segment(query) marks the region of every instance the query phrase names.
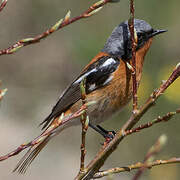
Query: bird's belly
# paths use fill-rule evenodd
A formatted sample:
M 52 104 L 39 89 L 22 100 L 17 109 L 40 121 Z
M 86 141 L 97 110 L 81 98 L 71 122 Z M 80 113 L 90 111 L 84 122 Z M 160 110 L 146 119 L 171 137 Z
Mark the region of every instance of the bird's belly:
M 122 102 L 120 97 L 117 97 L 114 99 L 111 97 L 106 96 L 105 98 L 99 100 L 93 107 L 93 104 L 91 108 L 90 106 L 87 111 L 89 115 L 89 119 L 91 123 L 95 125 L 99 124 L 104 121 L 111 118 L 114 115 L 118 112 L 122 110 L 125 105 L 129 102 L 131 98 L 126 98 L 128 99 L 124 100 Z

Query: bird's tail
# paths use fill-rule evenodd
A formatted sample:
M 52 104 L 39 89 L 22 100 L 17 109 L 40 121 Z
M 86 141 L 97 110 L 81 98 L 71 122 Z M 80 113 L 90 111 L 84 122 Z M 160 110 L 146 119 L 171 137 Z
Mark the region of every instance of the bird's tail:
M 45 146 L 51 138 L 51 135 L 47 135 L 49 136 L 44 137 L 43 141 L 41 138 L 40 141 L 36 144 L 32 144 L 29 149 L 23 157 L 19 162 L 13 171 L 13 172 L 17 172 L 16 171 L 21 174 L 24 174 L 29 166 L 30 166 L 32 162 Z

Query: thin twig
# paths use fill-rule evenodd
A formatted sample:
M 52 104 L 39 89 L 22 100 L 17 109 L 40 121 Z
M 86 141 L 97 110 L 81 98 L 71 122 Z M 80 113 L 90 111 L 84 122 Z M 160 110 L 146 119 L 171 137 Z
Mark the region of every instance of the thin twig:
M 82 129 L 81 137 L 82 141 L 81 148 L 81 153 L 80 168 L 80 173 L 83 173 L 84 171 L 85 161 L 86 147 L 85 149 L 86 145 L 85 147 L 86 143 L 86 134 L 88 127 L 89 122 L 89 118 L 87 114 L 87 111 L 85 110 L 81 117 Z M 80 87 L 81 91 L 82 103 L 84 106 L 86 103 L 86 98 L 85 83 L 86 79 L 85 79 L 81 82 Z
M 93 178 L 95 179 L 105 177 L 103 176 L 107 176 L 115 173 L 126 172 L 130 172 L 132 170 L 139 169 L 145 166 L 145 167 L 150 169 L 151 168 L 155 166 L 163 165 L 168 164 L 175 164 L 180 163 L 180 158 L 177 158 L 176 157 L 166 160 L 156 160 L 152 162 L 146 164 L 139 162 L 136 163 L 125 167 L 120 167 L 120 168 L 118 167 L 110 169 L 103 171 L 101 171 L 95 174 Z
M 136 71 L 136 45 L 137 47 L 136 41 L 137 43 L 136 31 L 134 27 L 134 15 L 135 11 L 134 4 L 134 0 L 130 0 L 130 17 L 128 23 L 131 36 L 131 40 L 132 54 L 132 65 L 133 69 L 132 73 L 133 87 L 133 113 L 136 113 L 138 109 L 138 105 L 137 88 Z
M 154 125 L 155 124 L 162 122 L 166 122 L 168 121 L 174 116 L 179 113 L 180 113 L 180 109 L 178 109 L 174 112 L 169 112 L 165 115 L 161 117 L 160 116 L 157 118 L 153 120 L 152 121 L 145 124 L 141 125 L 136 128 L 135 128 L 128 130 L 123 134 L 128 135 L 129 135 L 133 133 L 139 132 L 144 129 L 147 128 L 148 128 Z
M 3 10 L 6 5 L 8 0 L 2 0 L 0 6 L 0 12 Z
M 113 151 L 115 151 L 118 145 L 123 139 L 125 136 L 125 131 L 130 130 L 141 118 L 155 103 L 155 102 L 160 96 L 180 75 L 180 63 L 179 63 L 174 70 L 166 82 L 163 83 L 157 90 L 153 92 L 144 105 L 139 109 L 138 113 L 134 114 L 132 114 L 128 121 L 124 124 L 121 130 L 117 132 L 116 136 L 113 139 L 107 146 L 103 146 L 92 161 L 88 164 L 86 168 L 86 172 L 83 174 L 78 174 L 75 178 L 76 180 L 85 179 L 91 179 L 94 175 L 94 174 L 98 172 L 99 170 L 103 165 L 107 158 L 111 155 Z
M 163 134 L 164 135 L 161 135 L 155 143 L 149 150 L 146 155 L 143 161 L 143 162 L 145 165 L 145 166 L 140 168 L 135 175 L 132 180 L 138 180 L 140 178 L 144 171 L 147 167 L 146 167 L 148 163 L 153 162 L 154 158 L 155 155 L 160 152 L 162 148 L 163 148 L 167 141 L 167 136 Z
M 72 23 L 81 19 L 89 17 L 93 15 L 99 11 L 100 10 L 101 10 L 104 5 L 111 2 L 117 2 L 120 0 L 100 0 L 88 8 L 85 12 L 78 16 L 70 19 L 71 12 L 69 10 L 65 17 L 61 19 L 52 27 L 46 31 L 41 34 L 36 36 L 32 38 L 26 38 L 21 40 L 17 42 L 13 45 L 8 48 L 1 50 L 0 51 L 0 55 L 11 54 L 16 52 L 23 47 L 28 45 L 40 42 L 40 40 L 44 39 L 45 38 L 54 32 Z

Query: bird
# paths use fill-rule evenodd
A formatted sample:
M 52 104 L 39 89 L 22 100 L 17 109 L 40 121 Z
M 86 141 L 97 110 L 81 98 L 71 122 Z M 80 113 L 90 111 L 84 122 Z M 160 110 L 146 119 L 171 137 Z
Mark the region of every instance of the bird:
M 17 165 L 14 170 L 20 173 L 25 173 L 27 169 L 38 154 L 53 137 L 57 135 L 63 130 L 74 125 L 78 125 L 81 124 L 79 117 L 65 121 L 52 130 L 55 127 L 60 119 L 71 117 L 71 115 L 79 110 L 82 106 L 82 95 L 80 86 L 83 80 L 86 96 L 86 102 L 91 102 L 86 111 L 89 118 L 89 126 L 99 132 L 105 137 L 108 137 L 108 131 L 104 130 L 99 124 L 103 121 L 110 118 L 124 108 L 129 103 L 132 98 L 133 91 L 132 88 L 132 72 L 129 66 L 132 66 L 132 49 L 131 36 L 128 24 L 128 19 L 118 25 L 112 32 L 101 51 L 86 65 L 82 71 L 60 96 L 48 117 L 41 123 L 43 132 L 42 134 L 26 145 L 29 149 Z M 136 78 L 138 85 L 141 79 L 144 61 L 145 56 L 149 49 L 155 36 L 165 32 L 167 30 L 159 29 L 153 29 L 146 21 L 138 19 L 134 19 L 134 26 L 137 44 L 136 49 Z M 52 129 L 50 134 L 46 133 Z

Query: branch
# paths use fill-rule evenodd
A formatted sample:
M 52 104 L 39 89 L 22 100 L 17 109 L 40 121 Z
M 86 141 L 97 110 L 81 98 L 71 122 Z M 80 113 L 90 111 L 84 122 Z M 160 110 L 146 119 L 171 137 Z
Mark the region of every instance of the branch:
M 0 6 L 0 12 L 3 10 L 6 5 L 8 0 L 2 0 Z
M 101 149 L 97 154 L 94 159 L 90 162 L 86 168 L 85 167 L 86 171 L 84 174 L 78 174 L 75 179 L 77 180 L 82 179 L 91 179 L 94 175 L 94 174 L 98 172 L 99 170 L 103 165 L 106 160 L 116 149 L 118 145 L 123 139 L 125 136 L 125 131 L 130 130 L 141 118 L 155 103 L 155 102 L 160 96 L 180 75 L 180 63 L 179 63 L 174 70 L 170 76 L 167 81 L 164 82 L 157 90 L 153 92 L 146 102 L 135 114 L 133 113 L 127 122 L 123 125 L 122 129 L 118 131 L 116 135 L 111 142 L 102 148 Z
M 96 173 L 93 178 L 95 179 L 110 175 L 111 174 L 123 172 L 130 172 L 132 170 L 139 169 L 143 167 L 149 168 L 150 169 L 155 166 L 163 165 L 168 164 L 175 164 L 180 163 L 180 158 L 177 158 L 176 157 L 166 160 L 156 160 L 152 162 L 146 164 L 139 162 L 138 162 L 135 164 L 130 165 L 125 167 L 120 167 L 120 168 L 118 167 L 103 171 Z
M 177 114 L 180 113 L 180 108 L 178 109 L 174 112 L 169 112 L 165 115 L 161 117 L 160 116 L 157 118 L 153 120 L 152 121 L 145 124 L 139 126 L 139 127 L 128 130 L 123 134 L 128 135 L 129 135 L 133 133 L 139 132 L 144 129 L 147 128 L 148 128 L 154 125 L 155 124 L 163 122 L 167 122 L 168 121 L 172 118 Z
M 89 122 L 89 118 L 87 114 L 86 110 L 85 110 L 81 117 L 82 129 L 81 140 L 82 138 L 81 150 L 81 154 L 80 169 L 80 173 L 83 173 L 84 171 L 85 157 L 86 151 L 85 147 L 86 141 L 86 134 L 88 127 Z M 81 92 L 82 102 L 83 105 L 87 104 L 86 103 L 86 99 L 85 84 L 86 79 L 83 79 L 80 85 Z
M 138 104 L 137 89 L 136 71 L 136 54 L 137 38 L 136 31 L 134 27 L 134 11 L 135 13 L 134 4 L 134 0 L 130 0 L 130 17 L 128 22 L 131 38 L 132 55 L 132 65 L 133 71 L 132 71 L 133 87 L 133 113 L 136 113 L 138 108 Z
M 100 10 L 101 10 L 104 5 L 108 3 L 117 2 L 120 0 L 100 0 L 88 8 L 85 12 L 78 16 L 71 19 L 70 18 L 71 13 L 69 10 L 65 17 L 61 19 L 52 27 L 46 31 L 41 34 L 36 36 L 32 38 L 26 38 L 21 40 L 17 42 L 13 45 L 6 49 L 0 50 L 0 56 L 2 55 L 15 53 L 16 52 L 23 47 L 24 47 L 28 45 L 40 42 L 40 40 L 44 39 L 51 34 L 56 31 L 72 23 L 81 19 L 89 17 L 96 13 Z
M 133 180 L 138 180 L 143 173 L 144 171 L 147 167 L 146 167 L 148 163 L 153 162 L 154 158 L 154 154 L 155 155 L 160 152 L 162 148 L 163 148 L 167 141 L 167 136 L 163 134 L 164 135 L 161 135 L 155 143 L 149 150 L 146 155 L 143 162 L 145 165 L 145 166 L 140 168 L 137 172 L 133 178 Z

